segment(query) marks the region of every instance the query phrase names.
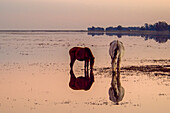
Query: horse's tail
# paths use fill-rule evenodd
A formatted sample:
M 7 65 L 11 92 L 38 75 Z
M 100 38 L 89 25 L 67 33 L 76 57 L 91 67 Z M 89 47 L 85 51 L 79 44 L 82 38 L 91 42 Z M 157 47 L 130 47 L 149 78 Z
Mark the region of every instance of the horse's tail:
M 113 58 L 118 58 L 119 50 L 118 52 L 119 48 L 118 43 L 119 45 L 118 39 L 117 42 L 114 54 Z

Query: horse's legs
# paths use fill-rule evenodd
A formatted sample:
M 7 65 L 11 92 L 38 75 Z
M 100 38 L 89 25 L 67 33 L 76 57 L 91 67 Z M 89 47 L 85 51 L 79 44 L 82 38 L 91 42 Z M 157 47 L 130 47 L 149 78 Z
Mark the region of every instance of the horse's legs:
M 117 100 L 118 97 L 118 92 L 119 94 L 117 84 L 118 83 L 117 78 L 117 69 L 116 71 L 118 64 L 117 65 L 118 62 L 117 55 L 113 56 L 115 57 L 111 57 L 112 59 L 111 63 L 112 67 L 112 80 L 111 84 L 114 91 L 114 94 Z
M 117 80 L 119 86 L 120 84 L 120 66 L 121 60 L 121 56 L 118 57 L 117 66 Z
M 84 71 L 85 73 L 85 77 L 88 78 L 89 78 L 89 71 L 85 69 Z
M 87 72 L 85 68 L 84 70 L 85 78 L 87 76 Z
M 84 68 L 85 72 L 86 70 L 87 61 L 85 59 Z
M 94 82 L 94 74 L 92 69 L 90 69 L 90 81 Z
M 90 61 L 86 60 L 85 61 L 84 69 L 87 71 L 88 71 L 89 62 Z
M 113 60 L 111 62 L 112 68 L 112 72 L 115 72 L 116 73 L 117 62 L 116 59 L 118 58 L 115 57 L 111 59 Z
M 117 80 L 116 72 L 114 71 L 112 72 L 112 76 L 111 87 L 113 88 L 115 97 L 116 97 L 117 100 L 118 96 L 118 93 Z
M 75 77 L 73 70 L 70 70 L 70 75 L 71 79 L 76 79 L 76 75 Z
M 69 85 L 71 88 L 75 88 L 75 86 L 76 78 L 72 69 L 70 71 L 70 80 Z
M 73 65 L 76 59 L 75 58 L 71 58 L 70 66 L 71 70 L 73 69 Z
M 89 60 L 87 60 L 87 65 L 86 66 L 88 72 L 89 63 Z

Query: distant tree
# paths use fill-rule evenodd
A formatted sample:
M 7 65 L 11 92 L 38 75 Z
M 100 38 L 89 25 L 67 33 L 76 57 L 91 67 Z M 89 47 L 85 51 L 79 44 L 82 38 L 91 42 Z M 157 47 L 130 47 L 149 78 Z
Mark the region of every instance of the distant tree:
M 153 25 L 151 23 L 149 26 L 149 30 L 155 30 Z
M 149 27 L 148 23 L 145 23 L 145 30 L 148 30 L 149 28 Z
M 120 38 L 123 36 L 121 34 L 117 34 L 117 37 Z
M 157 22 L 159 23 L 155 23 L 154 26 L 155 30 L 158 31 L 164 31 L 168 30 L 168 24 L 165 22 Z
M 120 25 L 119 25 L 116 27 L 108 27 L 105 29 L 101 27 L 95 27 L 93 26 L 88 28 L 88 31 L 98 31 L 96 32 L 100 31 L 98 32 L 111 31 L 121 30 L 124 31 L 128 31 L 133 30 L 131 31 L 140 30 L 144 30 L 159 31 L 165 31 L 169 30 L 170 32 L 170 24 L 169 26 L 166 22 L 162 21 L 160 21 L 156 23 L 152 25 L 152 24 L 145 23 L 144 26 L 138 27 L 123 27 Z
M 118 30 L 114 27 L 115 28 L 111 27 L 108 27 L 107 26 L 106 31 L 113 31 Z
M 96 31 L 104 31 L 104 28 L 100 27 L 95 28 Z
M 145 30 L 145 27 L 143 26 L 141 26 L 141 30 Z
M 118 25 L 117 28 L 118 30 L 122 30 L 122 26 L 120 25 Z
M 89 26 L 88 31 L 94 31 L 95 29 L 95 27 L 93 26 L 91 27 L 90 28 Z
M 129 30 L 140 30 L 140 27 L 128 27 Z
M 105 28 L 100 27 L 96 27 L 92 26 L 91 29 L 89 26 L 88 31 L 102 31 L 103 33 L 104 29 Z

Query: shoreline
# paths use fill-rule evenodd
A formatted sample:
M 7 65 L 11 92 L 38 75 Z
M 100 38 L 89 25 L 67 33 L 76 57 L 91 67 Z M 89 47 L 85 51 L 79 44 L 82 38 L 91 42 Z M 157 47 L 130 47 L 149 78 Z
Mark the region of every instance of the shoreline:
M 97 33 L 101 33 L 112 34 L 118 35 L 116 34 L 123 35 L 170 35 L 170 31 L 146 31 L 148 30 L 140 31 L 120 31 L 116 30 L 118 31 L 103 31 L 105 32 L 99 31 L 88 31 L 88 33 L 93 33 L 91 34 L 95 33 L 93 34 Z
M 126 34 L 165 34 L 170 35 L 170 31 L 153 31 L 143 30 L 139 31 L 141 30 L 127 31 L 120 30 L 110 31 L 95 31 L 81 30 L 0 30 L 0 32 L 80 32 L 95 33 L 111 33 Z
M 87 30 L 0 30 L 0 32 L 87 32 Z
M 80 30 L 0 30 L 0 34 L 3 33 L 87 33 L 87 34 L 92 36 L 99 35 L 103 35 L 114 36 L 114 35 L 118 37 L 119 39 L 122 36 L 136 36 L 147 37 L 145 38 L 152 37 L 150 38 L 157 37 L 155 38 L 160 39 L 160 37 L 164 37 L 164 39 L 166 39 L 166 42 L 169 38 L 170 40 L 170 31 L 146 31 L 148 30 L 143 31 L 137 30 L 139 31 L 117 31 L 119 30 L 113 31 L 96 31 Z M 158 42 L 162 42 L 162 41 L 158 40 Z M 165 42 L 164 40 L 163 43 L 164 42 Z

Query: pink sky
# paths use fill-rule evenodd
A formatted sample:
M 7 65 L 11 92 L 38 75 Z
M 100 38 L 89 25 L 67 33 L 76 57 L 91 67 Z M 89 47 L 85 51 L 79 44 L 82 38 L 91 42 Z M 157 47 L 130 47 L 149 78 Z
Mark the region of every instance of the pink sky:
M 0 29 L 85 29 L 90 26 L 97 26 L 104 27 L 121 25 L 124 26 L 140 26 L 146 23 L 153 24 L 158 21 L 165 21 L 170 25 L 170 0 L 0 0 Z

